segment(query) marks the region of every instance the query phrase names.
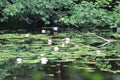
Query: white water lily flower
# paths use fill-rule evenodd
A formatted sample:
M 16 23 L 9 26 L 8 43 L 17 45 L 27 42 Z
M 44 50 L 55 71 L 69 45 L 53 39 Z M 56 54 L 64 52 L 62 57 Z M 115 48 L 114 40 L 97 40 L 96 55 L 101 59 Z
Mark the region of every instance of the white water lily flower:
M 42 30 L 42 33 L 46 33 L 46 30 Z
M 52 40 L 50 38 L 48 41 L 48 45 L 51 45 L 52 44 Z
M 96 54 L 101 54 L 101 52 L 102 51 L 98 50 L 97 49 Z
M 58 31 L 58 27 L 53 27 L 54 32 L 55 31 Z
M 66 38 L 65 41 L 65 43 L 70 43 L 70 38 Z
M 21 63 L 22 63 L 22 59 L 21 58 L 17 58 L 16 60 L 18 64 Z
M 48 60 L 48 59 L 44 57 L 42 58 L 41 59 L 41 64 L 47 64 Z
M 54 51 L 58 51 L 59 49 L 59 47 L 57 45 L 55 48 L 54 46 Z
M 30 35 L 29 34 L 25 34 L 25 37 L 30 37 Z

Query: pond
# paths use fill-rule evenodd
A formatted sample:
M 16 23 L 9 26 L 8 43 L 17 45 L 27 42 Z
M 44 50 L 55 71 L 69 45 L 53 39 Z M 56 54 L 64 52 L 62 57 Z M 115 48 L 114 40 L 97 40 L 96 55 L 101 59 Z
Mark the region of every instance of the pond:
M 120 48 L 120 34 L 114 33 L 110 33 L 106 35 L 106 33 L 98 34 L 100 33 L 92 33 L 88 32 L 84 33 L 80 32 L 67 32 L 67 31 L 63 33 L 57 33 L 54 35 L 49 35 L 45 33 L 43 34 L 23 33 L 1 33 L 0 36 L 0 80 L 40 80 L 42 77 L 42 80 L 93 80 L 118 80 L 120 77 Z M 42 59 L 46 61 L 42 63 Z

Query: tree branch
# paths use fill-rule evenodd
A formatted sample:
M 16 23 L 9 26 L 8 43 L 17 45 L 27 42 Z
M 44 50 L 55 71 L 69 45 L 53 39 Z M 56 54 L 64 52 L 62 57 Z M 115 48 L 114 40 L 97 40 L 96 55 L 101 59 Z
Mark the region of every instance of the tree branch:
M 88 33 L 99 38 L 103 40 L 109 42 L 107 41 L 111 41 L 109 40 L 104 38 L 93 33 L 89 33 L 91 32 Z
M 109 41 L 105 42 L 105 43 L 98 46 L 96 47 L 101 47 L 106 45 L 110 43 L 112 41 Z
M 88 33 L 90 34 L 97 37 L 98 38 L 99 38 L 105 41 L 106 42 L 96 47 L 101 47 L 106 45 L 110 43 L 112 41 L 107 39 L 106 39 L 93 33 Z

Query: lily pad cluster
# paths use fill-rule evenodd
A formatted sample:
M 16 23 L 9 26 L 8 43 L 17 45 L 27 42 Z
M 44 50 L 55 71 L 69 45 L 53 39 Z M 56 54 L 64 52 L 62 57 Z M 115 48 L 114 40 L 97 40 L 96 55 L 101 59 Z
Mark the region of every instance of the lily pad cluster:
M 0 34 L 0 66 L 8 66 L 7 62 L 10 64 L 15 64 L 12 66 L 13 67 L 8 69 L 12 70 L 14 68 L 13 66 L 18 65 L 32 65 L 38 64 L 46 66 L 44 65 L 51 65 L 55 63 L 65 63 L 80 64 L 79 66 L 75 66 L 75 68 L 82 69 L 82 68 L 91 70 L 92 71 L 98 70 L 111 72 L 118 73 L 120 72 L 119 69 L 120 65 L 119 52 L 117 49 L 119 46 L 120 48 L 120 46 L 116 44 L 116 45 L 112 44 L 116 42 L 114 42 L 106 45 L 102 47 L 98 47 L 90 44 L 97 43 L 102 43 L 97 46 L 104 44 L 104 41 L 96 37 L 95 37 L 88 33 L 72 32 L 70 33 L 66 32 L 64 33 L 57 33 L 57 35 L 49 35 L 45 33 L 43 34 L 36 34 L 28 33 L 22 34 L 18 33 L 14 34 L 10 34 L 4 33 L 6 34 Z M 0 67 L 1 71 L 3 69 L 6 69 L 6 67 Z M 115 45 L 111 48 L 109 45 L 113 45 Z M 116 47 L 113 47 L 117 45 L 117 48 Z M 115 64 L 116 66 L 112 65 Z M 16 66 L 17 69 L 18 66 Z M 116 50 L 111 50 L 114 49 Z M 84 65 L 86 66 L 81 66 Z

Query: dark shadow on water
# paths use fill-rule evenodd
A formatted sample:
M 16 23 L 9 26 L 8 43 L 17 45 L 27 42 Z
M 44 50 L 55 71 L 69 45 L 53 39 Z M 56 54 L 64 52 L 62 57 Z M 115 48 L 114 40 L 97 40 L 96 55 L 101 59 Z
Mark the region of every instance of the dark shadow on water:
M 100 44 L 104 44 L 101 42 L 96 42 L 98 43 L 93 43 L 89 45 L 92 46 L 96 47 L 102 45 Z

